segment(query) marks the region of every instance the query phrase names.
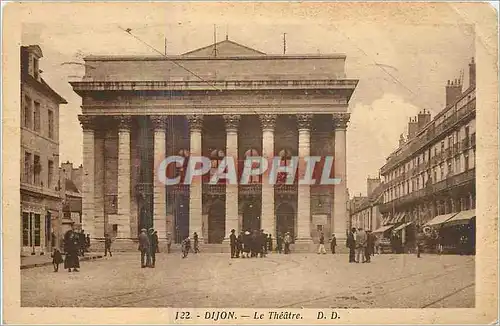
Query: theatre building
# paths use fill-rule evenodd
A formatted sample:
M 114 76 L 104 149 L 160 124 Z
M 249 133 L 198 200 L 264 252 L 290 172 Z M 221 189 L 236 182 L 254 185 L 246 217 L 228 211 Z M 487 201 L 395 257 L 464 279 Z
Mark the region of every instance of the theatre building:
M 461 238 L 465 236 L 470 250 L 474 247 L 475 231 L 475 167 L 476 145 L 475 119 L 476 109 L 475 76 L 475 64 L 473 58 L 469 65 L 469 85 L 465 91 L 461 80 L 448 81 L 446 87 L 446 107 L 432 119 L 430 113 L 424 110 L 409 121 L 407 138 L 401 136 L 399 148 L 388 157 L 386 163 L 380 171 L 384 179 L 383 203 L 380 207 L 384 226 L 380 231 L 389 231 L 400 233 L 403 241 L 412 246 L 414 233 L 420 229 L 438 235 L 438 241 L 445 247 L 456 248 Z
M 105 232 L 113 233 L 117 239 L 135 239 L 142 227 L 155 227 L 161 240 L 169 233 L 176 243 L 196 231 L 203 243 L 221 243 L 228 238 L 231 229 L 240 230 L 262 229 L 276 237 L 277 232 L 291 232 L 296 242 L 312 243 L 322 230 L 327 235 L 335 232 L 338 238 L 345 237 L 347 216 L 346 175 L 346 130 L 349 119 L 348 104 L 358 82 L 345 76 L 345 55 L 270 55 L 227 40 L 177 56 L 92 56 L 85 58 L 86 73 L 81 81 L 71 83 L 75 92 L 82 97 L 82 114 L 79 118 L 83 128 L 83 228 L 95 238 L 101 238 Z M 238 166 L 248 156 L 281 157 L 285 162 L 293 156 L 334 156 L 334 176 L 341 179 L 340 184 L 327 186 L 287 184 L 273 185 L 259 177 L 252 177 L 249 184 L 208 184 L 208 179 L 189 185 L 166 185 L 159 181 L 158 167 L 164 158 L 172 155 L 210 157 L 213 173 L 225 155 L 237 159 Z M 182 174 L 186 166 L 178 165 L 175 172 Z

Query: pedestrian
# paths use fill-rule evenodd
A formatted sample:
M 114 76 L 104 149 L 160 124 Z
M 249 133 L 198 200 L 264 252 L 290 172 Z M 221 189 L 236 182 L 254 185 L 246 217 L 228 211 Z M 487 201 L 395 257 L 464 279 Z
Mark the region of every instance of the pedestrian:
M 112 257 L 111 246 L 112 240 L 110 236 L 107 233 L 103 236 L 105 236 L 105 251 L 104 256 L 107 256 L 108 251 L 111 258 Z
M 374 241 L 373 236 L 370 230 L 366 231 L 366 238 L 365 257 L 365 261 L 366 263 L 370 263 L 371 262 L 371 258 L 372 252 L 374 245 Z
M 257 257 L 259 250 L 259 235 L 257 232 L 257 230 L 253 230 L 252 234 L 250 238 L 251 247 L 250 249 L 252 258 Z
M 182 258 L 186 258 L 187 257 L 189 252 L 191 249 L 191 242 L 189 237 L 188 237 L 184 239 L 181 244 L 182 254 Z
M 267 239 L 267 243 L 268 251 L 272 253 L 273 249 L 273 245 L 272 238 L 271 234 L 269 234 Z
M 258 239 L 258 247 L 259 251 L 258 251 L 261 258 L 266 256 L 267 252 L 267 234 L 263 232 L 265 231 L 262 229 L 261 228 L 260 233 Z
M 150 265 L 150 245 L 149 238 L 147 234 L 147 230 L 145 228 L 141 229 L 141 233 L 139 235 L 139 245 L 138 249 L 141 253 L 141 268 L 144 268 Z
M 237 239 L 237 250 L 236 257 L 239 258 L 240 256 L 243 257 L 243 245 L 244 233 L 245 232 L 241 231 L 238 236 Z
M 354 263 L 355 261 L 355 255 L 356 241 L 355 232 L 356 234 L 356 229 L 354 228 L 352 228 L 347 237 L 346 244 L 346 245 L 349 249 L 349 263 Z
M 197 232 L 194 232 L 193 236 L 194 244 L 194 253 L 198 253 L 200 252 L 199 247 L 199 240 Z
M 230 237 L 229 235 L 230 242 L 231 258 L 237 258 L 237 238 L 235 234 L 235 229 L 232 229 L 231 232 Z
M 249 231 L 245 231 L 244 235 L 243 236 L 243 251 L 242 258 L 249 258 L 252 250 L 251 236 Z
M 59 266 L 63 261 L 62 255 L 59 249 L 58 248 L 54 248 L 52 255 L 51 253 L 53 268 L 54 266 L 54 272 L 58 272 Z
M 76 224 L 72 224 L 71 229 L 66 232 L 64 238 L 64 246 L 65 256 L 64 265 L 64 269 L 68 269 L 68 272 L 75 271 L 73 272 L 78 272 L 80 267 L 79 261 L 80 239 L 80 235 L 76 231 Z
M 366 233 L 362 228 L 358 228 L 358 232 L 356 234 L 356 263 L 359 263 L 360 261 L 364 263 L 365 262 L 365 258 L 366 238 Z
M 284 252 L 285 254 L 289 254 L 290 252 L 290 246 L 292 239 L 290 233 L 291 232 L 287 232 L 284 238 L 284 247 L 285 245 Z
M 83 258 L 84 256 L 86 245 L 86 239 L 85 234 L 83 229 L 82 229 L 79 234 L 79 241 L 80 253 Z
M 331 245 L 331 253 L 334 254 L 335 254 L 335 250 L 337 245 L 335 234 L 332 234 Z
M 86 252 L 89 252 L 90 250 L 90 234 L 88 234 L 87 233 L 85 242 L 86 244 Z
M 166 237 L 167 247 L 167 253 L 170 253 L 171 251 L 171 247 L 172 241 L 171 234 L 172 233 L 168 232 Z
M 319 241 L 318 254 L 326 254 L 326 252 L 324 244 L 325 239 L 324 238 L 324 234 L 322 231 L 319 238 Z
M 283 237 L 282 233 L 279 233 L 277 237 L 277 242 L 276 251 L 280 254 L 282 253 L 283 247 Z
M 150 233 L 149 237 L 150 245 L 150 249 L 151 265 L 150 263 L 149 267 L 154 268 L 155 267 L 156 259 L 156 254 L 158 251 L 158 240 L 157 231 L 156 231 L 152 228 L 150 228 Z

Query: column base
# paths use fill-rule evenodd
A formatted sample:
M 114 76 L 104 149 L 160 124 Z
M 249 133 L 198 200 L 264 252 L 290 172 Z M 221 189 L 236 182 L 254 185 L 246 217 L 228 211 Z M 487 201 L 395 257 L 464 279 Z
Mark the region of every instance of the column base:
M 313 252 L 317 249 L 316 247 L 317 245 L 313 243 L 313 242 L 312 238 L 299 238 L 297 239 L 296 239 L 294 244 L 292 244 L 291 248 L 292 252 Z

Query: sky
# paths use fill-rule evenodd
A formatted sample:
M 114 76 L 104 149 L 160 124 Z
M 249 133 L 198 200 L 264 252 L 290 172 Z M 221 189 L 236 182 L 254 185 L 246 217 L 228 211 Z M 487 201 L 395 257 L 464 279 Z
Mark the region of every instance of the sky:
M 460 70 L 464 73 L 464 88 L 468 86 L 468 64 L 474 55 L 475 34 L 462 7 L 455 7 L 445 4 L 362 4 L 310 5 L 297 3 L 225 4 L 132 4 L 92 4 L 51 5 L 33 4 L 23 9 L 22 45 L 39 44 L 44 55 L 40 63 L 43 78 L 69 102 L 60 109 L 60 162 L 70 161 L 77 165 L 82 164 L 82 131 L 77 118 L 80 113 L 81 98 L 73 91 L 68 81 L 79 80 L 84 75 L 83 67 L 65 62 L 82 62 L 85 55 L 114 54 L 120 55 L 155 54 L 152 49 L 126 33 L 121 29 L 131 28 L 133 34 L 159 51 L 164 51 L 164 38 L 167 38 L 167 53 L 178 54 L 211 44 L 213 40 L 213 25 L 217 24 L 217 40 L 223 40 L 227 32 L 230 40 L 270 54 L 282 54 L 282 34 L 287 32 L 287 54 L 324 54 L 341 53 L 347 56 L 346 77 L 360 79 L 349 105 L 351 117 L 347 133 L 347 151 L 348 187 L 351 196 L 366 194 L 366 178 L 376 176 L 388 155 L 397 147 L 400 135 L 407 132 L 407 121 L 425 108 L 435 115 L 444 107 L 446 80 L 460 78 Z

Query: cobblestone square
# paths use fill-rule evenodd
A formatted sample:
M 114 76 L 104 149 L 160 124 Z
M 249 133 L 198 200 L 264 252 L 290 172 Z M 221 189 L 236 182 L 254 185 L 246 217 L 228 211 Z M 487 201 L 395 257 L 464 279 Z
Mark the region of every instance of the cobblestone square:
M 139 253 L 117 253 L 111 257 L 82 263 L 79 273 L 70 273 L 62 269 L 56 274 L 50 266 L 21 270 L 21 302 L 24 307 L 199 307 L 267 308 L 271 307 L 294 308 L 413 308 L 431 307 L 464 308 L 474 307 L 475 301 L 474 256 L 426 255 L 419 259 L 414 255 L 376 255 L 369 264 L 349 264 L 347 255 L 292 254 L 288 255 L 271 254 L 264 258 L 230 259 L 228 254 L 201 253 L 182 259 L 178 253 L 158 254 L 156 268 L 140 268 Z

